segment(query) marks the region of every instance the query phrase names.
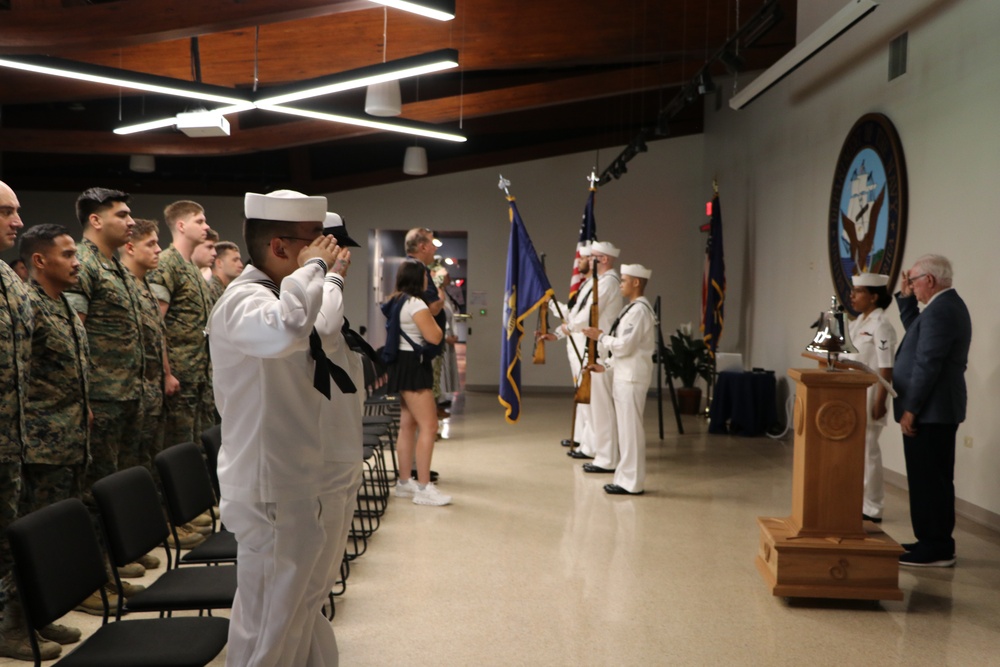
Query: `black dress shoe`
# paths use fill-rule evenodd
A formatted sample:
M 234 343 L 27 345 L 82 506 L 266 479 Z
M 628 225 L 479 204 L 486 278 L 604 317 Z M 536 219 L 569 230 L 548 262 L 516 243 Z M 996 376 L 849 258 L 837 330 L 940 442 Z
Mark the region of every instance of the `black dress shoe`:
M 593 457 L 586 454 L 579 450 L 571 450 L 567 452 L 567 456 L 577 459 L 593 459 Z
M 431 469 L 430 474 L 430 481 L 436 483 L 438 479 L 438 472 Z M 413 479 L 417 479 L 418 476 L 415 468 L 411 470 L 411 475 Z
M 579 446 L 579 442 L 568 439 L 563 439 L 560 444 L 564 447 L 571 447 L 571 446 L 575 447 Z
M 585 463 L 582 467 L 584 472 L 591 473 L 612 473 L 615 471 L 612 469 L 608 469 L 600 467 L 590 463 Z
M 866 514 L 863 514 L 863 520 L 872 522 L 878 524 L 882 523 L 883 519 L 880 517 L 872 517 Z
M 645 491 L 631 492 L 618 485 L 614 484 L 606 484 L 604 487 L 605 492 L 609 494 L 616 495 L 642 495 Z

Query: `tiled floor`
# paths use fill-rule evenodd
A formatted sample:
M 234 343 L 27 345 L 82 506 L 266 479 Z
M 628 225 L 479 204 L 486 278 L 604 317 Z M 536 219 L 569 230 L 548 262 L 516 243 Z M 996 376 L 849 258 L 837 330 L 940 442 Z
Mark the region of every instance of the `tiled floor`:
M 449 422 L 449 438 L 438 443 L 433 467 L 441 473 L 440 488 L 456 498 L 452 506 L 433 509 L 394 499 L 366 554 L 354 563 L 346 594 L 339 600 L 335 624 L 343 665 L 603 665 L 1000 665 L 1000 535 L 959 519 L 958 564 L 954 569 L 902 570 L 903 602 L 789 601 L 771 596 L 753 563 L 758 537 L 755 516 L 787 516 L 791 505 L 791 443 L 783 441 L 708 436 L 700 418 L 685 417 L 686 436 L 676 436 L 669 413 L 664 442 L 657 439 L 655 403 L 647 408 L 648 480 L 643 497 L 608 497 L 601 488 L 608 476 L 585 474 L 557 443 L 566 433 L 571 412 L 568 396 L 527 395 L 519 425 L 506 425 L 495 395 L 469 394 Z M 906 494 L 890 487 L 884 529 L 899 541 L 911 541 Z M 93 622 L 75 613 L 70 623 Z

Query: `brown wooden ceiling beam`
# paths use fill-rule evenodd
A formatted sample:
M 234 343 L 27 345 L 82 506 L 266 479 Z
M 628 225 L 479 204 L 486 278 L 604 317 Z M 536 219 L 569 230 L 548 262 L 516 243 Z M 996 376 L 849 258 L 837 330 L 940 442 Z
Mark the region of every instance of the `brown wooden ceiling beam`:
M 3 20 L 0 24 L 0 54 L 54 54 L 72 51 L 107 48 L 109 35 L 119 47 L 181 39 L 260 25 L 313 18 L 376 7 L 366 0 L 213 0 L 209 2 L 185 0 L 127 0 L 118 2 L 56 8 L 47 2 L 34 3 L 18 2 L 9 10 L 3 12 Z
M 459 117 L 459 104 L 464 118 L 475 118 L 598 99 L 628 93 L 635 93 L 674 86 L 685 81 L 681 64 L 677 62 L 636 68 L 628 68 L 596 74 L 572 77 L 550 82 L 518 86 L 447 98 L 412 103 L 403 106 L 405 116 L 421 121 L 433 123 L 455 122 Z

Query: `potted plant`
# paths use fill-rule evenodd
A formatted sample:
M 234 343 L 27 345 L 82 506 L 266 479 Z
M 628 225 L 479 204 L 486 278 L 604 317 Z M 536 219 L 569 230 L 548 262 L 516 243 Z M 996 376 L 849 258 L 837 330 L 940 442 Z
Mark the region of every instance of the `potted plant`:
M 711 381 L 712 367 L 708 348 L 702 339 L 692 337 L 692 324 L 686 323 L 670 336 L 670 345 L 664 349 L 664 359 L 666 371 L 681 382 L 682 387 L 677 390 L 680 411 L 684 414 L 698 414 L 701 402 L 701 388 L 693 386 L 699 376 L 707 382 Z

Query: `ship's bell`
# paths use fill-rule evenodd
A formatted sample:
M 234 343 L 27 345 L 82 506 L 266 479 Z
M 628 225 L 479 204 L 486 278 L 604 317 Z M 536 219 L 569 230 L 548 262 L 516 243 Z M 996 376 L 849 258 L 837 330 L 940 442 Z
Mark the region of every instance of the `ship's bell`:
M 812 341 L 807 345 L 806 350 L 812 353 L 826 355 L 830 365 L 841 354 L 858 352 L 850 340 L 843 306 L 839 305 L 836 296 L 832 296 L 830 310 L 821 313 L 819 319 L 813 325 L 816 329 L 816 333 Z

